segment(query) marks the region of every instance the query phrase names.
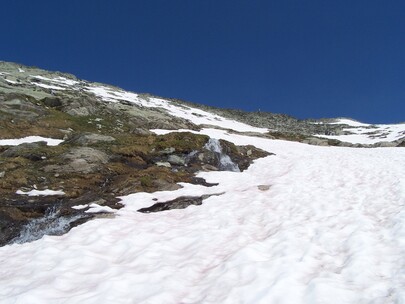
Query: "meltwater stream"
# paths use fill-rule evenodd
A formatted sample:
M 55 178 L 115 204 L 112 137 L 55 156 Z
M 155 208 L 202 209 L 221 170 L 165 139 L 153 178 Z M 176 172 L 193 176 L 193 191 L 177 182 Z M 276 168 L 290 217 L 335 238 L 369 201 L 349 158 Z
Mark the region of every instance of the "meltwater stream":
M 62 216 L 56 206 L 52 206 L 54 207 L 49 208 L 43 217 L 38 218 L 32 220 L 24 226 L 20 232 L 19 236 L 11 240 L 10 244 L 16 243 L 17 244 L 22 244 L 27 242 L 31 242 L 37 240 L 41 238 L 45 235 L 61 235 L 65 233 L 71 229 L 71 224 L 76 221 L 80 219 L 85 217 L 85 215 L 81 214 L 66 216 Z
M 217 155 L 219 163 L 219 169 L 222 171 L 227 171 L 240 172 L 240 170 L 237 164 L 235 164 L 227 154 L 223 153 L 222 148 L 218 139 L 210 138 L 206 145 L 205 144 L 205 148 L 213 152 Z

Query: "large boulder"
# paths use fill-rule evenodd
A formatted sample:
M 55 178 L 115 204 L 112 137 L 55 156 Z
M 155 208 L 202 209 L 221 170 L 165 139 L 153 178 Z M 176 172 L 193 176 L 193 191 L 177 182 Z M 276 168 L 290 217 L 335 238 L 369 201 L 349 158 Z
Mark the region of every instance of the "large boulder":
M 12 93 L 8 94 L 0 94 L 0 111 L 8 114 L 12 116 L 14 120 L 33 120 L 47 113 L 46 109 L 42 107 L 35 104 L 36 100 L 32 97 L 23 94 Z M 4 115 L 0 115 L 0 118 Z
M 46 154 L 43 150 L 47 147 L 47 143 L 45 142 L 36 142 L 34 143 L 25 143 L 15 146 L 13 146 L 9 148 L 0 154 L 1 157 L 21 157 L 34 161 L 38 161 L 42 160 L 46 158 Z
M 61 156 L 62 165 L 49 165 L 44 168 L 45 172 L 66 173 L 91 173 L 100 171 L 103 167 L 103 163 L 104 164 L 108 163 L 109 157 L 106 153 L 96 149 L 88 147 L 80 147 L 76 148 L 73 148 Z

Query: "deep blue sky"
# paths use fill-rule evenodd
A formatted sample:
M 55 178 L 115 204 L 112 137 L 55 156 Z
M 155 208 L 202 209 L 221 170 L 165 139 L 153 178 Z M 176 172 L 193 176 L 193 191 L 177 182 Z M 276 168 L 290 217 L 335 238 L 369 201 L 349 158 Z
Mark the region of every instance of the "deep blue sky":
M 30 1 L 12 0 L 2 2 L 0 13 L 1 36 L 0 60 L 9 61 L 72 73 L 83 79 L 113 84 L 137 92 L 147 92 L 166 97 L 174 97 L 215 106 L 248 110 L 258 110 L 289 114 L 299 118 L 314 118 L 343 116 L 374 123 L 405 122 L 405 0 L 360 0 L 315 0 L 305 1 L 281 0 L 277 1 L 163 0 L 128 1 L 76 0 L 65 1 L 47 0 Z

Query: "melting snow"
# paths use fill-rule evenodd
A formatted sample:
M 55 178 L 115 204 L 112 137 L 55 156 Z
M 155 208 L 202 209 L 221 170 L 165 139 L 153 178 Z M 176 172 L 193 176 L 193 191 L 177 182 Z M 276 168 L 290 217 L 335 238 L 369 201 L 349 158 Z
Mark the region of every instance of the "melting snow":
M 30 136 L 26 137 L 17 139 L 0 139 L 0 146 L 3 145 L 15 146 L 18 145 L 25 143 L 31 143 L 43 141 L 47 142 L 47 145 L 51 146 L 55 146 L 58 145 L 63 142 L 63 140 L 48 138 L 43 137 L 39 136 Z
M 355 120 L 349 119 L 339 118 L 341 119 L 337 119 L 333 122 L 329 123 L 330 124 L 344 124 L 355 127 L 367 127 L 371 125 L 359 122 Z
M 71 208 L 78 210 L 84 209 L 88 207 L 88 204 L 82 204 L 84 205 L 80 205 L 72 206 Z
M 186 119 L 198 125 L 212 125 L 227 129 L 232 129 L 241 132 L 253 132 L 264 133 L 268 132 L 268 129 L 254 127 L 229 119 L 224 118 L 218 115 L 201 110 L 181 105 L 177 105 L 174 103 L 163 99 L 151 97 L 145 98 L 133 93 L 114 89 L 102 86 L 92 87 L 87 87 L 87 91 L 91 92 L 106 101 L 111 102 L 118 102 L 121 100 L 130 102 L 143 107 L 156 107 L 165 109 L 170 114 L 174 116 Z
M 95 203 L 93 203 L 89 205 L 90 209 L 85 211 L 87 213 L 98 213 L 102 212 L 115 213 L 117 210 L 111 208 L 107 206 L 101 206 Z
M 38 190 L 35 189 L 25 192 L 21 190 L 16 191 L 16 194 L 32 196 L 44 196 L 61 195 L 65 195 L 65 193 L 61 190 L 48 190 L 50 189 L 42 190 Z
M 74 80 L 68 79 L 64 77 L 59 77 L 61 76 L 54 78 L 50 78 L 42 76 L 33 76 L 34 78 L 50 82 L 55 82 L 63 85 L 72 86 L 76 85 L 80 82 Z
M 338 147 L 323 147 L 230 134 L 220 130 L 205 129 L 200 132 L 216 138 L 226 139 L 240 145 L 251 144 L 277 154 L 256 161 L 245 172 L 205 172 L 198 174 L 209 182 L 218 182 L 219 186 L 207 187 L 183 183 L 180 190 L 132 194 L 121 198 L 125 207 L 116 212 L 117 216 L 111 219 L 96 219 L 73 229 L 63 236 L 46 236 L 32 243 L 10 245 L 0 248 L 0 302 L 5 303 L 270 303 L 405 303 L 405 148 L 354 149 Z M 165 201 L 187 195 L 195 196 L 224 192 L 222 196 L 211 196 L 200 206 L 191 206 L 185 209 L 146 214 L 137 212 L 139 208 L 148 207 L 159 201 Z M 258 185 L 271 185 L 267 191 L 259 191 Z
M 17 84 L 18 82 L 7 79 L 5 79 L 5 81 L 11 84 Z
M 343 129 L 343 131 L 349 132 L 354 134 L 340 135 L 319 135 L 317 136 L 333 139 L 337 139 L 344 142 L 366 144 L 372 144 L 384 141 L 387 142 L 391 142 L 405 137 L 405 124 L 399 124 L 371 125 L 355 122 L 350 120 L 346 120 L 340 119 L 338 123 L 346 124 L 352 127 Z
M 60 90 L 65 90 L 67 89 L 59 86 L 57 86 L 44 84 L 42 83 L 32 82 L 30 83 L 40 87 L 49 89 Z

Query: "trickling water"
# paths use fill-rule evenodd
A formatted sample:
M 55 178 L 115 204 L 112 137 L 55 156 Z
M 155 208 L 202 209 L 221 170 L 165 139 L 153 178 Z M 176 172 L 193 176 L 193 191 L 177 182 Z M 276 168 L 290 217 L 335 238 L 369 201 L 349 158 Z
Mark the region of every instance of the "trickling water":
M 222 171 L 227 171 L 240 172 L 240 170 L 237 164 L 235 164 L 227 154 L 223 153 L 222 148 L 218 139 L 210 138 L 206 145 L 205 144 L 205 148 L 215 153 L 217 156 L 219 160 L 219 169 Z
M 19 236 L 13 239 L 10 243 L 22 244 L 27 242 L 31 242 L 37 240 L 41 238 L 45 235 L 61 235 L 67 232 L 71 228 L 70 224 L 79 219 L 85 217 L 82 214 L 70 216 L 60 216 L 60 212 L 55 206 L 48 209 L 46 213 L 43 217 L 36 219 L 31 220 L 28 224 L 23 227 L 21 231 Z

